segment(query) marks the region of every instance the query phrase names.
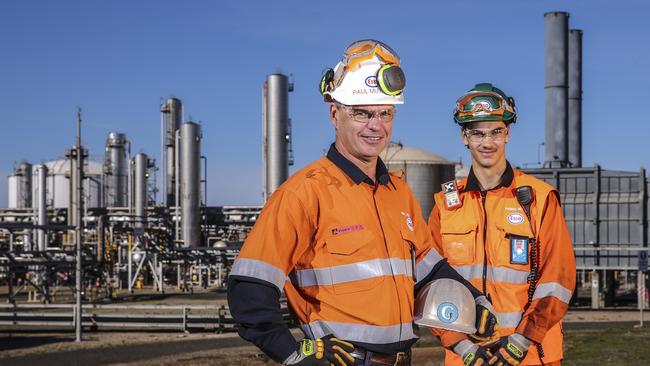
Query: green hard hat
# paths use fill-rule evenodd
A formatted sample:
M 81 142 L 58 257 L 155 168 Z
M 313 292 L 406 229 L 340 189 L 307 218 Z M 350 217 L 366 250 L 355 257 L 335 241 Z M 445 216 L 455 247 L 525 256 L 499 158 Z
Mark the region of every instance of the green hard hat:
M 461 125 L 466 123 L 484 121 L 503 121 L 508 124 L 516 122 L 516 110 L 514 98 L 508 96 L 501 90 L 488 83 L 479 83 L 472 89 L 459 98 L 454 109 L 454 120 L 457 124 Z

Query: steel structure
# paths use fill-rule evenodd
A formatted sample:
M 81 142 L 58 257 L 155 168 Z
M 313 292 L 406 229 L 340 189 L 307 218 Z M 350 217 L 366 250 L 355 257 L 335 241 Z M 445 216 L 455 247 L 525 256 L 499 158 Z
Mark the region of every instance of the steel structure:
M 128 142 L 124 133 L 110 132 L 106 140 L 104 163 L 104 205 L 112 207 L 122 207 L 126 206 L 127 192 L 127 163 L 126 148 Z
M 569 14 L 565 12 L 550 12 L 545 14 L 545 85 L 545 116 L 546 122 L 545 167 L 566 167 L 568 163 L 568 142 L 567 137 L 568 115 L 567 95 L 568 91 L 568 28 Z
M 567 133 L 568 145 L 568 156 L 569 162 L 572 167 L 582 167 L 582 40 L 583 34 L 582 30 L 574 29 L 569 30 L 568 61 L 569 62 L 568 75 L 569 86 L 568 91 L 568 129 Z
M 262 111 L 263 117 L 263 165 L 264 169 L 263 176 L 264 181 L 263 194 L 264 201 L 288 178 L 289 166 L 293 164 L 291 144 L 291 134 L 289 112 L 289 100 L 288 93 L 293 91 L 293 85 L 285 74 L 272 74 L 267 77 L 263 87 Z

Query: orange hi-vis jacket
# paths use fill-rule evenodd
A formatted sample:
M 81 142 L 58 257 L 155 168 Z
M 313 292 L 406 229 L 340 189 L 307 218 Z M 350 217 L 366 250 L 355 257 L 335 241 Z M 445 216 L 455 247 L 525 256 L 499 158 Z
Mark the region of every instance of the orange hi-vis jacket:
M 559 202 L 559 192 L 549 185 L 512 167 L 508 164 L 500 185 L 494 189 L 482 192 L 473 171 L 457 187 L 462 206 L 447 208 L 444 191 L 435 195 L 435 205 L 428 220 L 435 245 L 452 266 L 491 300 L 498 319 L 498 328 L 495 338 L 517 332 L 542 345 L 544 354 L 543 361 L 547 363 L 562 360 L 563 356 L 562 344 L 563 340 L 561 321 L 566 312 L 575 286 L 576 274 L 575 258 L 569 234 Z M 446 365 L 463 365 L 462 359 L 448 348 L 464 337 L 458 333 L 446 331 L 433 331 L 439 335 L 446 349 Z M 528 306 L 529 276 L 531 272 L 531 238 L 535 238 L 539 249 L 538 255 L 539 271 L 537 284 L 532 303 Z M 525 212 L 515 196 L 514 189 L 523 186 L 532 186 L 534 200 L 530 208 L 533 231 Z M 522 365 L 541 364 L 536 348 L 533 343 Z
M 246 310 L 237 298 L 265 288 L 265 284 L 285 294 L 306 335 L 311 338 L 320 338 L 330 334 L 372 351 L 390 354 L 407 350 L 417 339 L 413 326 L 414 296 L 414 278 L 423 279 L 432 273 L 452 272 L 459 280 L 465 282 L 432 247 L 432 239 L 418 203 L 404 180 L 388 171 L 379 159 L 376 185 L 332 146 L 328 155 L 312 163 L 291 176 L 269 199 L 243 246 L 230 274 L 229 303 L 242 337 L 252 341 L 275 359 L 282 361 L 288 354 L 267 352 L 281 343 L 269 336 L 271 326 L 255 325 L 263 314 L 252 307 Z M 245 283 L 261 283 L 244 291 L 238 288 Z M 267 300 L 256 297 L 260 307 Z M 284 337 L 278 331 L 276 339 Z

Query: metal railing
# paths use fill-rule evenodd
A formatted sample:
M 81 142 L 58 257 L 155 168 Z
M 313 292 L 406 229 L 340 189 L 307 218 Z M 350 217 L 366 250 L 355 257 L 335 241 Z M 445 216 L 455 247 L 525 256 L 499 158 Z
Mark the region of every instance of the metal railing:
M 82 326 L 96 330 L 114 329 L 118 328 L 127 329 L 160 329 L 176 330 L 186 332 L 193 330 L 205 330 L 214 331 L 219 333 L 236 330 L 236 325 L 227 306 L 222 305 L 99 305 L 88 304 L 83 306 Z M 74 317 L 76 305 L 72 304 L 0 304 L 0 325 L 7 326 L 60 327 L 74 329 L 75 321 Z M 284 319 L 289 322 L 290 316 L 285 303 L 282 307 Z

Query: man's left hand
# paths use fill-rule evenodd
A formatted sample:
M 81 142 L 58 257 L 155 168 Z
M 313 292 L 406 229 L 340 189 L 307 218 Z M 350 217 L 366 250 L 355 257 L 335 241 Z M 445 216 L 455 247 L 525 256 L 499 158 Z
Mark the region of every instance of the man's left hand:
M 532 342 L 522 335 L 518 333 L 515 333 L 508 336 L 501 337 L 499 340 L 485 345 L 485 347 L 489 349 L 494 356 L 494 358 L 490 360 L 490 366 L 519 366 L 524 359 Z

